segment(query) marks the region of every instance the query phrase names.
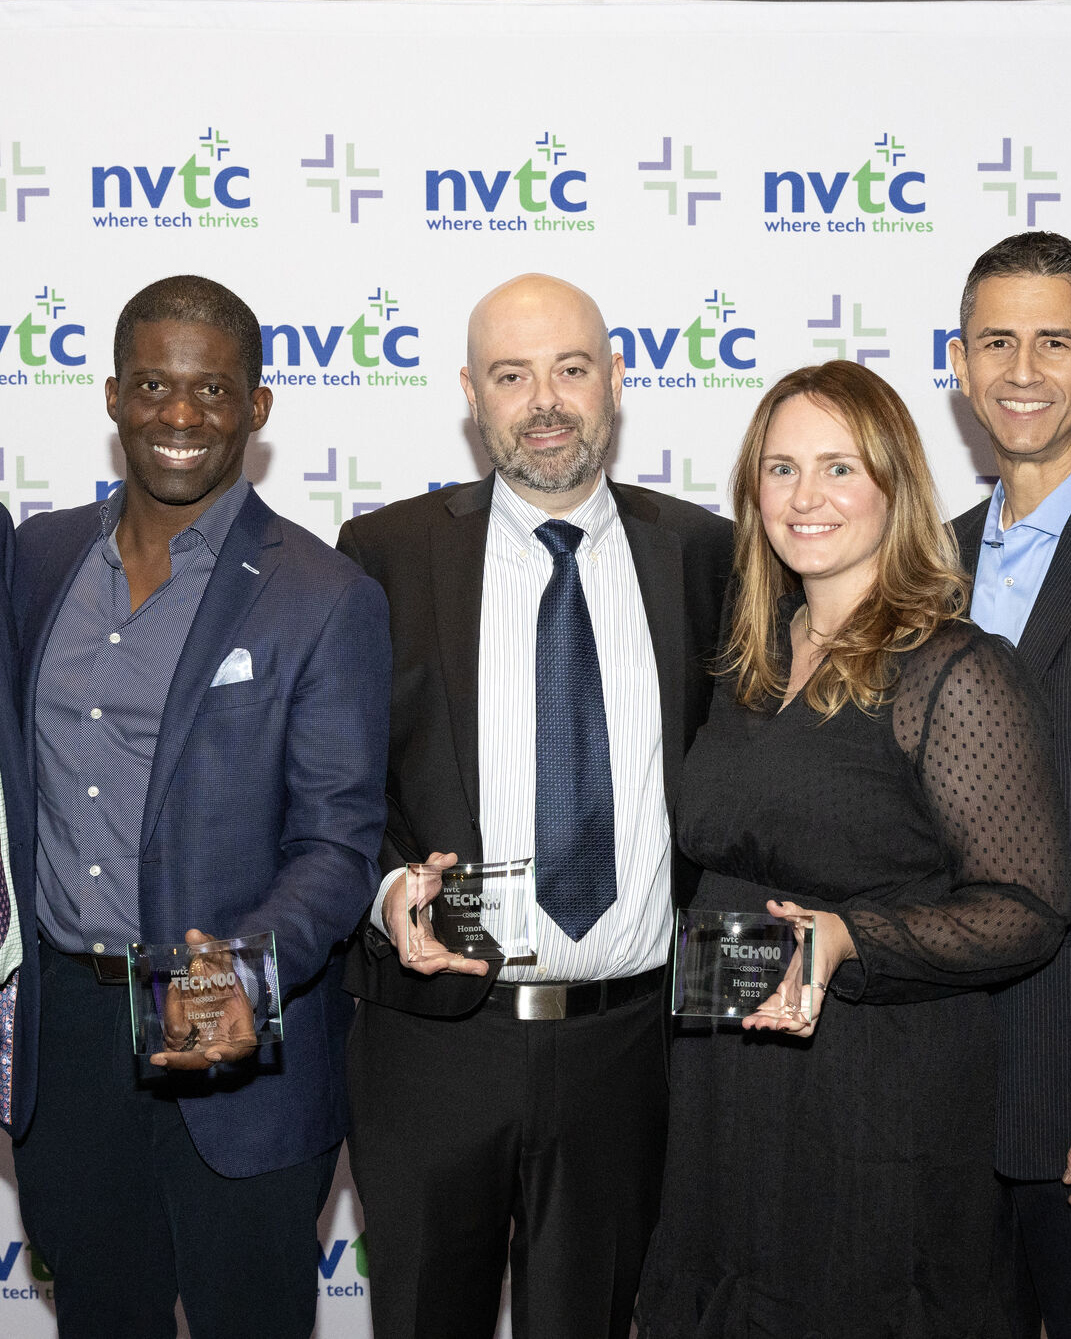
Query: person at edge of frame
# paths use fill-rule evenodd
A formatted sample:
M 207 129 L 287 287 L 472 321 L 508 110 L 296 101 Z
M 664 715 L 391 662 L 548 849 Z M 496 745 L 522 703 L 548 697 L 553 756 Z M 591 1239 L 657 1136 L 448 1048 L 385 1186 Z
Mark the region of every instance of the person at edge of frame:
M 961 389 L 993 447 L 1000 479 L 991 497 L 952 521 L 965 567 L 975 576 L 970 615 L 981 627 L 1011 640 L 1041 686 L 1051 709 L 1058 769 L 1065 795 L 1071 800 L 1071 525 L 1071 270 L 1071 239 L 1055 233 L 1038 231 L 1009 236 L 986 251 L 973 265 L 962 294 L 959 338 L 950 342 L 950 359 Z M 1071 960 L 1071 941 L 1066 940 L 1053 961 L 1033 975 L 994 994 L 1000 1043 L 995 1166 L 1005 1187 L 1005 1224 L 1017 1262 L 1019 1322 L 1023 1339 L 1036 1339 L 1042 1315 L 1049 1339 L 1071 1339 Z

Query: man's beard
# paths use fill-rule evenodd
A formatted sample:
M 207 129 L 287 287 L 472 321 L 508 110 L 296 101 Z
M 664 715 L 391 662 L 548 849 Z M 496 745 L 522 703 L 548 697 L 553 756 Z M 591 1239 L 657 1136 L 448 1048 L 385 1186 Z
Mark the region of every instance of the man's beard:
M 596 476 L 610 447 L 614 420 L 613 401 L 608 397 L 597 420 L 586 424 L 582 417 L 563 413 L 537 414 L 499 434 L 491 427 L 485 415 L 479 415 L 478 427 L 485 451 L 494 467 L 506 480 L 521 483 L 541 492 L 558 493 L 571 491 Z M 574 436 L 568 443 L 558 448 L 548 447 L 537 453 L 526 450 L 522 440 L 524 432 L 549 431 L 559 427 L 574 428 Z

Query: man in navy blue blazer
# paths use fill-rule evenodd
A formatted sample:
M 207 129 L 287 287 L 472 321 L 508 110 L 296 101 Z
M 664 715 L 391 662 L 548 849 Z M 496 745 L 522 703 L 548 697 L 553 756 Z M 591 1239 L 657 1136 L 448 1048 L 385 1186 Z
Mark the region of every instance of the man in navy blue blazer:
M 0 894 L 0 1124 L 17 1138 L 24 1134 L 33 1108 L 35 1051 L 32 1031 L 23 1024 L 36 1018 L 39 976 L 36 948 L 32 819 L 19 724 L 18 657 L 14 618 L 10 600 L 15 558 L 15 538 L 10 514 L 0 505 L 0 731 L 0 867 L 4 876 Z M 17 1066 L 21 1083 L 12 1085 L 13 1071 Z
M 965 568 L 975 576 L 970 617 L 982 627 L 1013 642 L 1044 693 L 1051 713 L 1058 768 L 1066 800 L 1071 798 L 1071 237 L 1035 230 L 1007 237 L 982 254 L 971 269 L 961 299 L 960 334 L 950 345 L 952 363 L 962 391 L 992 443 L 999 479 L 992 496 L 953 521 Z M 995 1164 L 1003 1180 L 1005 1221 L 1018 1274 L 1016 1337 L 1037 1336 L 1043 1317 L 1048 1339 L 1071 1339 L 1071 1028 L 1071 937 L 1042 970 L 994 993 L 999 1054 Z
M 390 656 L 384 593 L 358 567 L 265 506 L 241 473 L 246 438 L 267 421 L 272 393 L 261 385 L 261 330 L 251 310 L 226 288 L 193 275 L 152 283 L 129 302 L 119 317 L 107 404 L 127 460 L 127 482 L 103 504 L 36 516 L 20 528 L 14 602 L 23 659 L 24 731 L 37 814 L 37 905 L 41 966 L 36 1108 L 28 1132 L 14 1149 L 22 1212 L 29 1236 L 52 1271 L 61 1337 L 173 1337 L 177 1294 L 195 1339 L 240 1335 L 305 1339 L 314 1325 L 318 1250 L 315 1229 L 346 1127 L 341 1048 L 351 1008 L 339 986 L 340 948 L 374 894 L 383 823 Z M 226 1044 L 157 1053 L 140 1066 L 133 1053 L 123 955 L 127 943 L 198 942 L 271 930 L 276 937 L 285 1040 L 277 1047 Z

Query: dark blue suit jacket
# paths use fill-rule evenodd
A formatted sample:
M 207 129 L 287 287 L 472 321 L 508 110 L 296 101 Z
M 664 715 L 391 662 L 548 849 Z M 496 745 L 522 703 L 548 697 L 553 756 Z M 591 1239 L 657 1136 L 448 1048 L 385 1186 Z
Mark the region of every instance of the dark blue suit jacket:
M 161 722 L 141 827 L 139 893 L 140 931 L 145 942 L 179 941 L 191 926 L 221 938 L 275 930 L 284 1007 L 284 1041 L 208 1075 L 170 1076 L 194 1144 L 211 1167 L 227 1176 L 246 1176 L 298 1163 L 330 1148 L 346 1131 L 341 1048 L 352 1006 L 338 985 L 342 963 L 336 947 L 351 934 L 379 883 L 377 859 L 385 817 L 383 793 L 388 724 L 390 663 L 386 599 L 377 583 L 309 533 L 278 516 L 250 492 L 220 552 L 174 674 Z M 23 653 L 24 727 L 31 779 L 36 776 L 34 723 L 38 676 L 47 640 L 71 582 L 100 531 L 99 504 L 35 516 L 19 528 L 14 606 Z M 236 646 L 250 651 L 254 679 L 210 688 L 218 666 Z M 33 1074 L 33 1047 L 27 1038 L 21 1063 Z
M 13 1083 L 10 1131 L 16 1139 L 26 1131 L 32 1113 L 36 1083 L 36 1030 L 39 994 L 36 923 L 33 819 L 19 723 L 19 692 L 18 659 L 15 624 L 9 593 L 13 580 L 15 560 L 15 538 L 11 519 L 7 510 L 0 505 L 0 568 L 4 577 L 0 587 L 0 778 L 2 776 L 13 883 L 23 945 L 23 963 L 19 973 L 14 1040 L 14 1068 L 17 1080 Z
M 995 993 L 999 1056 L 995 1161 L 998 1172 L 1017 1180 L 1057 1180 L 1063 1171 L 1071 1141 L 1071 940 L 1068 936 L 1053 960 L 1034 974 Z M 1019 654 L 1037 679 L 1051 712 L 1057 768 L 1067 802 L 1071 807 L 1071 527 L 1064 528 L 1018 643 Z M 965 569 L 973 575 L 976 570 L 989 503 L 988 499 L 952 521 Z

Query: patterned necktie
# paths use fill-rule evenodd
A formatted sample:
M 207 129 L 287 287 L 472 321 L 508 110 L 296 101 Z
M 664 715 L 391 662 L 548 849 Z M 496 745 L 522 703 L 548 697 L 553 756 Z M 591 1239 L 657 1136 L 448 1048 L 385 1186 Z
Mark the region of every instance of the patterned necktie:
M 542 595 L 538 614 L 536 648 L 536 755 L 535 862 L 537 901 L 572 940 L 579 941 L 616 899 L 613 797 L 608 736 L 597 648 L 574 554 L 585 532 L 564 520 L 549 520 L 533 532 L 551 553 L 555 569 Z
M 14 1025 L 19 973 L 17 969 L 6 984 L 0 988 L 0 1121 L 11 1124 L 12 1099 Z
M 13 1040 L 15 1004 L 18 986 L 18 971 L 15 971 L 9 981 L 0 990 L 0 1121 L 9 1124 L 11 1120 Z M 2 862 L 0 860 L 0 944 L 4 941 L 10 928 L 10 896 Z

